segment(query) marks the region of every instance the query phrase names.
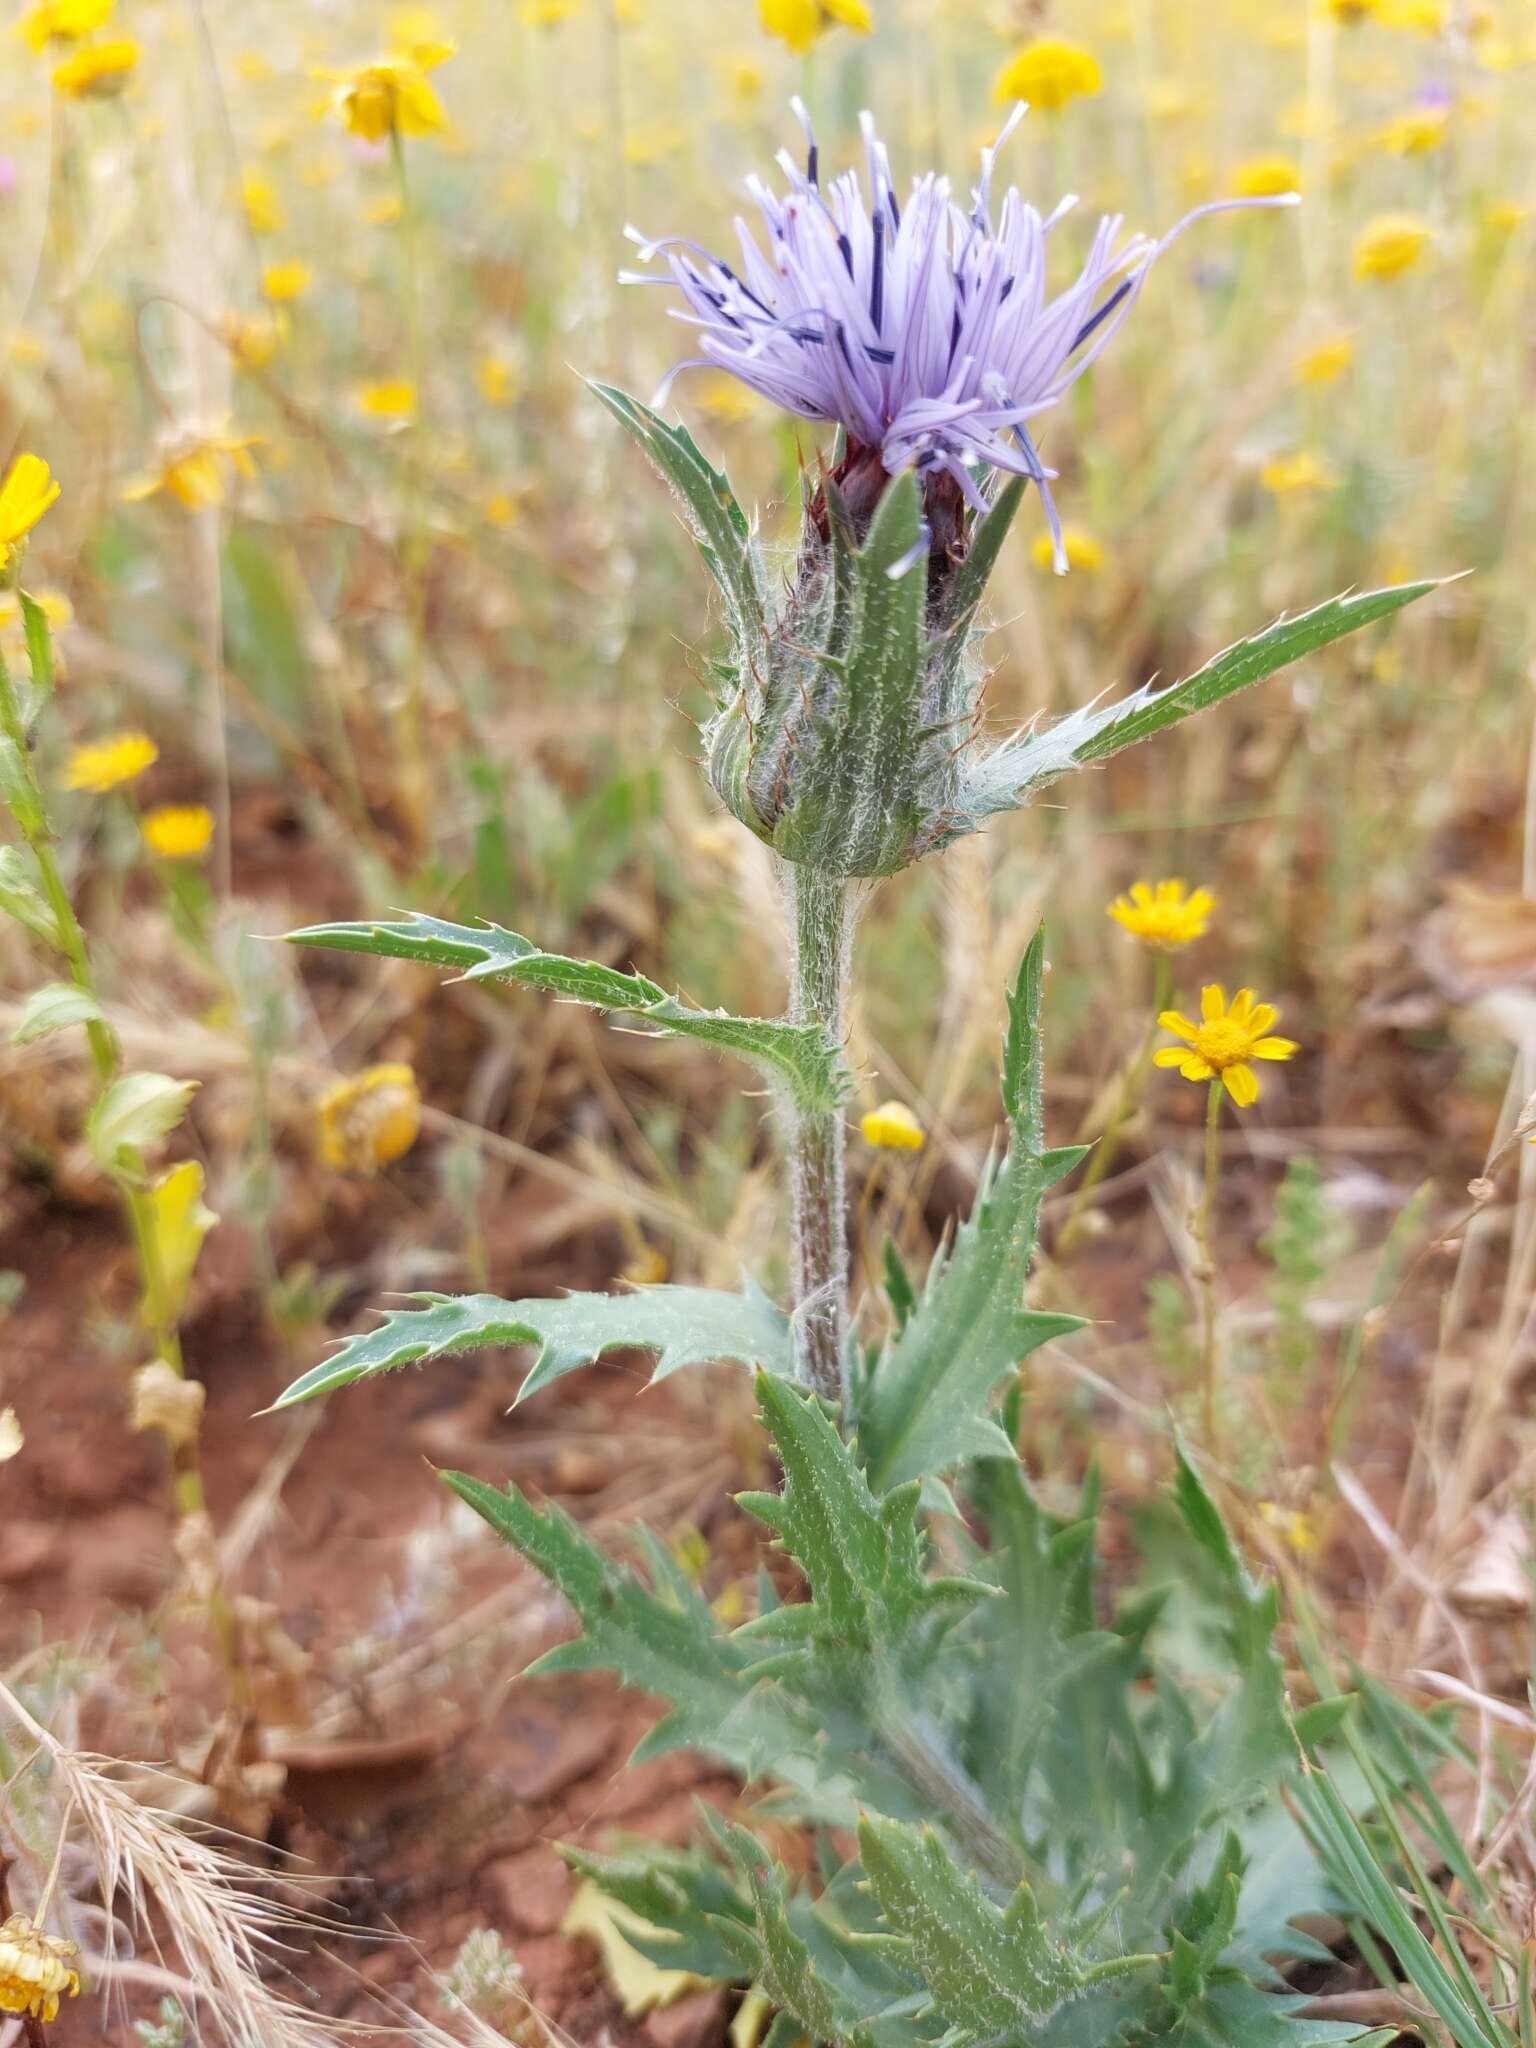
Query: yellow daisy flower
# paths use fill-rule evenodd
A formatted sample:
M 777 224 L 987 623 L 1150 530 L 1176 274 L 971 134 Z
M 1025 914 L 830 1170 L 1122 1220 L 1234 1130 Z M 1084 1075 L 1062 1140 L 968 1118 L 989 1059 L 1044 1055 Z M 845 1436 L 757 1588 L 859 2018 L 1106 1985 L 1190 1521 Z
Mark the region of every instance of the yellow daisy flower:
M 1107 907 L 1107 914 L 1146 947 L 1172 952 L 1204 936 L 1217 898 L 1204 886 L 1188 893 L 1183 879 L 1161 879 L 1154 885 L 1140 880 Z
M 146 813 L 141 822 L 141 834 L 146 845 L 160 858 L 171 860 L 196 859 L 206 851 L 211 841 L 214 824 L 212 813 L 202 804 L 158 806 Z
M 69 97 L 111 97 L 123 91 L 141 56 L 138 44 L 132 38 L 122 38 L 83 46 L 56 66 L 52 75 L 54 88 Z
M 273 303 L 285 303 L 293 301 L 309 290 L 313 276 L 310 266 L 299 260 L 288 260 L 269 265 L 264 268 L 262 282 L 264 295 Z
M 19 545 L 60 495 L 60 486 L 52 479 L 48 464 L 37 456 L 23 452 L 15 458 L 0 488 L 0 571 L 8 567 Z
M 1347 25 L 1355 25 L 1378 14 L 1380 10 L 1381 0 L 1327 0 L 1328 10 L 1335 19 Z
M 125 731 L 75 748 L 68 757 L 65 772 L 65 788 L 102 794 L 137 778 L 159 758 L 156 743 L 143 731 Z
M 1057 112 L 1075 97 L 1096 95 L 1102 88 L 1102 72 L 1096 59 L 1086 48 L 1061 38 L 1041 37 L 1028 44 L 1009 61 L 997 78 L 993 97 L 1002 104 L 1021 99 L 1034 108 Z
M 1333 381 L 1351 365 L 1355 351 L 1353 339 L 1348 333 L 1341 332 L 1322 339 L 1297 355 L 1293 362 L 1292 373 L 1298 383 L 1309 385 L 1322 385 Z
M 104 25 L 114 12 L 115 0 L 37 0 L 17 22 L 17 30 L 35 52 L 41 54 L 51 42 L 71 42 L 85 37 Z
M 1098 539 L 1082 527 L 1069 525 L 1063 528 L 1062 541 L 1069 568 L 1091 573 L 1102 569 L 1106 559 L 1106 551 Z M 1050 533 L 1042 533 L 1036 536 L 1031 549 L 1033 560 L 1041 569 L 1052 569 L 1054 562 L 1054 548 Z
M 257 468 L 248 450 L 260 444 L 260 437 L 215 433 L 182 439 L 172 445 L 158 469 L 131 480 L 120 493 L 124 502 L 137 502 L 164 491 L 189 509 L 198 510 L 222 505 L 226 495 L 226 465 L 247 480 L 255 476 Z
M 920 1150 L 925 1142 L 926 1134 L 920 1122 L 909 1108 L 895 1100 L 886 1102 L 861 1117 L 860 1132 L 866 1142 L 877 1149 L 912 1151 Z
M 1261 1087 L 1250 1063 L 1254 1060 L 1287 1061 L 1300 1049 L 1294 1041 L 1269 1035 L 1279 1013 L 1272 1005 L 1255 1003 L 1252 990 L 1240 989 L 1228 1004 L 1223 987 L 1212 984 L 1202 989 L 1201 1021 L 1197 1024 L 1172 1009 L 1159 1014 L 1159 1025 L 1185 1042 L 1181 1045 L 1158 1049 L 1153 1060 L 1161 1068 L 1177 1068 L 1185 1079 L 1198 1083 L 1219 1079 L 1237 1106 L 1250 1106 L 1258 1097 Z
M 75 1998 L 80 1988 L 78 1973 L 69 1965 L 76 1952 L 76 1944 L 50 1935 L 34 1925 L 25 1914 L 12 1914 L 0 1928 L 0 2012 L 23 2014 L 49 2023 L 56 2018 L 61 1996 Z
M 1354 245 L 1352 268 L 1355 280 L 1387 280 L 1402 274 L 1418 262 L 1432 239 L 1432 230 L 1419 216 L 1404 213 L 1378 215 L 1363 228 Z
M 325 74 L 335 85 L 332 103 L 350 132 L 369 142 L 381 142 L 391 135 L 418 137 L 440 132 L 448 126 L 445 109 L 425 74 L 454 55 L 455 45 L 444 41 L 432 44 L 418 44 L 409 52 L 391 52 L 348 72 Z
M 394 379 L 363 384 L 357 388 L 356 397 L 360 409 L 371 417 L 381 419 L 403 419 L 415 413 L 417 400 L 416 387 L 407 379 Z
M 820 35 L 835 25 L 845 26 L 859 34 L 868 34 L 873 26 L 873 17 L 863 0 L 759 0 L 759 19 L 766 32 L 779 38 L 796 54 L 802 54 L 810 49 Z
M 371 1174 L 404 1155 L 415 1141 L 420 1125 L 420 1097 L 414 1073 L 406 1062 L 380 1063 L 334 1083 L 322 1096 L 317 1106 L 319 1153 L 326 1164 L 346 1172 Z
M 1339 479 L 1331 465 L 1311 451 L 1300 450 L 1270 458 L 1260 470 L 1260 480 L 1264 488 L 1278 497 L 1336 488 Z
M 1447 139 L 1450 125 L 1449 111 L 1442 107 L 1415 108 L 1397 116 L 1382 130 L 1379 138 L 1382 146 L 1392 153 L 1407 156 L 1428 154 L 1441 147 Z
M 1232 187 L 1237 196 L 1248 198 L 1266 198 L 1299 191 L 1301 183 L 1299 168 L 1292 159 L 1275 156 L 1249 159 L 1237 166 L 1232 176 Z

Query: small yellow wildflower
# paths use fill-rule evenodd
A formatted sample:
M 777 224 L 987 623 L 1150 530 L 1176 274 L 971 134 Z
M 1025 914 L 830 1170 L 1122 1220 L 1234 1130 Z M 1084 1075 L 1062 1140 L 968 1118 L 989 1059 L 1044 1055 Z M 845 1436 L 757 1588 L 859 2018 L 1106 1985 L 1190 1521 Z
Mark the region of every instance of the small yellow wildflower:
M 510 492 L 499 490 L 487 494 L 482 505 L 483 515 L 488 523 L 496 527 L 506 527 L 515 523 L 519 515 L 518 499 Z
M 410 417 L 416 411 L 417 395 L 415 385 L 407 379 L 395 379 L 366 383 L 357 388 L 356 399 L 361 410 L 371 417 L 381 419 L 400 419 Z
M 284 214 L 275 186 L 263 173 L 252 169 L 241 175 L 241 199 L 252 234 L 264 236 L 280 232 L 284 224 Z
M 902 1103 L 891 1100 L 862 1115 L 859 1131 L 866 1142 L 877 1149 L 917 1151 L 925 1144 L 926 1133 L 914 1113 Z
M 1496 234 L 1505 235 L 1515 233 L 1531 216 L 1531 207 L 1519 202 L 1506 200 L 1492 203 L 1487 208 L 1484 215 L 1485 225 Z
M 1260 481 L 1264 488 L 1277 497 L 1335 488 L 1338 482 L 1337 473 L 1325 460 L 1309 450 L 1299 450 L 1271 458 L 1260 470 Z
M 1443 34 L 1447 26 L 1448 10 L 1445 0 L 1378 0 L 1378 17 L 1387 26 L 1436 38 Z
M 200 804 L 159 806 L 146 813 L 141 822 L 141 834 L 148 848 L 160 858 L 170 860 L 196 859 L 206 851 L 212 839 L 214 820 L 208 808 Z
M 64 783 L 67 789 L 102 794 L 137 778 L 156 762 L 160 754 L 155 742 L 143 731 L 125 731 L 101 740 L 76 747 L 67 758 Z
M 1068 525 L 1063 528 L 1062 539 L 1069 568 L 1090 573 L 1100 570 L 1105 564 L 1106 552 L 1101 542 L 1087 530 L 1079 526 Z M 1047 531 L 1036 536 L 1031 549 L 1033 559 L 1040 568 L 1048 570 L 1054 566 L 1054 548 L 1052 538 Z
M 1121 895 L 1107 907 L 1107 914 L 1145 947 L 1168 952 L 1176 951 L 1204 936 L 1217 899 L 1209 889 L 1201 887 L 1187 894 L 1184 880 L 1170 877 L 1151 884 L 1141 880 L 1132 885 L 1128 895 Z
M 504 357 L 489 353 L 479 360 L 476 372 L 477 382 L 483 399 L 491 406 L 502 407 L 511 404 L 519 394 L 520 380 L 516 366 Z
M 873 18 L 864 0 L 758 0 L 760 22 L 766 32 L 779 38 L 796 54 L 802 54 L 810 49 L 820 35 L 835 25 L 845 26 L 859 34 L 869 34 L 873 26 Z
M 60 486 L 53 480 L 47 463 L 35 455 L 23 452 L 15 458 L 0 488 L 0 570 L 7 568 L 22 541 L 60 495 Z
M 131 480 L 120 493 L 125 502 L 139 502 L 164 490 L 189 509 L 198 510 L 219 506 L 226 496 L 225 464 L 244 478 L 253 478 L 257 471 L 249 450 L 260 443 L 260 437 L 214 433 L 182 439 L 172 444 L 158 469 Z
M 1041 37 L 1028 44 L 1009 61 L 997 78 L 993 98 L 1002 104 L 1022 99 L 1032 107 L 1057 112 L 1075 97 L 1096 95 L 1102 88 L 1102 72 L 1096 59 L 1086 48 L 1061 38 Z
M 139 45 L 132 38 L 121 38 L 94 44 L 85 44 L 55 67 L 52 76 L 54 88 L 69 97 L 112 97 L 124 90 L 140 56 Z
M 336 1081 L 317 1103 L 319 1151 L 326 1164 L 350 1173 L 373 1173 L 404 1155 L 414 1143 L 420 1126 L 420 1097 L 412 1067 L 401 1061 L 371 1066 L 355 1076 Z
M 1355 352 L 1353 339 L 1348 333 L 1340 332 L 1324 338 L 1301 352 L 1293 361 L 1292 372 L 1297 383 L 1316 386 L 1332 382 L 1352 364 Z
M 69 1963 L 76 1953 L 76 1944 L 50 1935 L 19 1913 L 11 1915 L 0 1928 L 0 2012 L 23 2014 L 49 2023 L 56 2018 L 61 1996 L 76 1997 L 80 1988 L 78 1975 Z
M 251 371 L 263 369 L 271 362 L 283 337 L 284 327 L 278 319 L 265 315 L 245 317 L 231 314 L 223 323 L 221 330 L 222 337 L 236 365 L 243 370 Z
M 1239 989 L 1228 1006 L 1223 987 L 1212 984 L 1202 989 L 1201 1020 L 1198 1025 L 1172 1009 L 1159 1014 L 1159 1026 L 1186 1042 L 1182 1045 L 1162 1048 L 1153 1055 L 1159 1068 L 1177 1068 L 1184 1078 L 1196 1083 L 1219 1079 L 1238 1107 L 1250 1106 L 1259 1096 L 1259 1083 L 1249 1063 L 1253 1060 L 1286 1061 L 1299 1049 L 1295 1042 L 1269 1034 L 1280 1013 L 1271 1005 L 1256 1003 L 1251 990 Z
M 1300 190 L 1300 174 L 1297 164 L 1289 158 L 1276 156 L 1250 159 L 1238 165 L 1233 175 L 1233 189 L 1237 196 L 1248 198 L 1272 197 Z
M 1379 215 L 1366 224 L 1355 242 L 1353 254 L 1353 274 L 1357 280 L 1387 280 L 1397 277 L 1417 263 L 1431 242 L 1431 229 L 1419 216 L 1404 213 Z
M 333 103 L 349 131 L 366 141 L 377 143 L 391 136 L 418 137 L 440 132 L 447 127 L 446 111 L 425 74 L 453 56 L 455 47 L 450 41 L 417 45 L 409 52 L 391 52 L 348 72 L 327 74 L 335 83 Z
M 1259 1504 L 1259 1515 L 1282 1539 L 1298 1555 L 1309 1555 L 1317 1549 L 1319 1538 L 1315 1517 L 1302 1510 L 1297 1510 L 1276 1502 L 1264 1501 Z
M 1442 107 L 1413 108 L 1395 118 L 1381 131 L 1380 139 L 1382 146 L 1393 153 L 1405 156 L 1429 154 L 1443 145 L 1447 139 L 1450 123 L 1449 111 Z
M 310 287 L 313 277 L 310 267 L 300 260 L 288 260 L 268 265 L 264 270 L 262 282 L 264 295 L 273 303 L 288 303 L 302 296 Z
M 35 53 L 42 53 L 50 42 L 73 42 L 93 33 L 107 22 L 114 10 L 115 0 L 37 0 L 18 21 L 17 28 Z
M 1356 25 L 1379 13 L 1381 0 L 1327 0 L 1329 11 L 1335 19 L 1347 25 Z

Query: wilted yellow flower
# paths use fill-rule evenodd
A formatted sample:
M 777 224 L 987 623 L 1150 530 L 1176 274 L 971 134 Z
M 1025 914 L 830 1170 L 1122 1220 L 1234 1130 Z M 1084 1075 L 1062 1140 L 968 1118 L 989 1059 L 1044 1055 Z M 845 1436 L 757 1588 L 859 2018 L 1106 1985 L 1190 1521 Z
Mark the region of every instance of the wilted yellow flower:
M 99 741 L 78 746 L 69 755 L 65 770 L 65 788 L 102 794 L 135 779 L 153 765 L 159 756 L 155 742 L 143 731 L 125 731 Z
M 1378 216 L 1366 224 L 1355 241 L 1353 256 L 1353 274 L 1357 280 L 1386 280 L 1398 276 L 1416 264 L 1432 240 L 1431 229 L 1421 217 L 1406 213 L 1393 213 Z
M 363 1173 L 376 1171 L 407 1153 L 419 1132 L 420 1100 L 415 1077 L 408 1063 L 381 1063 L 331 1085 L 317 1104 L 319 1150 L 325 1163 L 346 1172 Z
M 60 486 L 53 480 L 47 463 L 35 455 L 23 452 L 16 457 L 0 488 L 0 571 L 8 567 L 19 545 L 60 495 Z
M 76 1953 L 76 1945 L 33 1926 L 27 1915 L 13 1913 L 0 1928 L 0 2011 L 51 2021 L 56 2018 L 61 1996 L 75 1997 L 80 1989 L 78 1974 L 69 1964 Z
M 115 0 L 37 0 L 17 22 L 17 29 L 37 54 L 43 52 L 50 42 L 76 41 L 94 32 L 108 21 L 114 10 Z
M 291 302 L 304 294 L 310 287 L 313 275 L 309 265 L 299 260 L 288 260 L 266 266 L 263 272 L 263 290 L 266 297 L 277 304 Z
M 396 379 L 366 383 L 357 387 L 356 400 L 361 410 L 372 417 L 382 419 L 397 419 L 409 417 L 415 412 L 417 400 L 416 386 L 409 380 Z
M 1175 951 L 1204 936 L 1216 899 L 1210 890 L 1201 886 L 1188 894 L 1183 879 L 1161 879 L 1154 885 L 1140 880 L 1107 907 L 1107 914 L 1144 946 L 1163 951 Z
M 200 804 L 159 806 L 146 813 L 141 822 L 141 835 L 150 850 L 162 859 L 179 860 L 199 858 L 207 849 L 212 839 L 214 820 L 208 808 Z
M 1246 198 L 1266 198 L 1300 190 L 1300 175 L 1298 166 L 1289 158 L 1276 156 L 1250 159 L 1238 165 L 1233 173 L 1232 184 L 1235 195 Z
M 390 136 L 417 137 L 442 131 L 447 126 L 445 109 L 425 74 L 453 56 L 455 45 L 442 41 L 388 54 L 348 72 L 324 74 L 335 80 L 334 105 L 349 130 L 366 141 L 379 142 Z
M 1399 155 L 1416 155 L 1427 154 L 1442 146 L 1447 138 L 1450 122 L 1449 110 L 1442 107 L 1423 107 L 1411 109 L 1395 117 L 1381 132 L 1380 139 L 1383 147 Z
M 1321 340 L 1299 353 L 1293 362 L 1292 371 L 1297 382 L 1310 385 L 1321 385 L 1333 381 L 1349 367 L 1354 358 L 1354 341 L 1348 333 L 1340 332 Z
M 163 1359 L 155 1359 L 132 1374 L 129 1426 L 134 1432 L 157 1431 L 161 1433 L 175 1450 L 195 1442 L 200 1434 L 207 1390 L 201 1381 L 183 1376 Z
M 84 45 L 55 66 L 52 76 L 54 88 L 69 97 L 112 97 L 123 90 L 139 60 L 139 46 L 132 38 L 121 38 L 104 42 Z
M 189 509 L 198 510 L 221 505 L 226 495 L 226 465 L 245 478 L 255 477 L 256 469 L 249 450 L 260 444 L 260 437 L 212 433 L 183 438 L 173 443 L 158 469 L 131 480 L 120 493 L 125 502 L 138 502 L 165 490 Z
M 489 353 L 480 359 L 476 371 L 477 382 L 482 396 L 487 404 L 498 407 L 512 403 L 519 394 L 520 380 L 516 366 L 504 357 Z
M 1288 1061 L 1299 1048 L 1294 1041 L 1269 1035 L 1279 1013 L 1272 1005 L 1255 1003 L 1252 990 L 1239 989 L 1229 1005 L 1221 985 L 1208 985 L 1202 990 L 1201 1021 L 1197 1024 L 1172 1009 L 1160 1013 L 1159 1025 L 1184 1041 L 1184 1045 L 1162 1048 L 1154 1054 L 1157 1067 L 1178 1069 L 1184 1078 L 1196 1083 L 1219 1079 L 1238 1107 L 1251 1106 L 1261 1089 L 1250 1064 L 1251 1060 Z
M 1062 529 L 1062 542 L 1069 568 L 1092 573 L 1102 568 L 1106 559 L 1106 551 L 1096 537 L 1082 527 L 1069 524 Z M 1033 560 L 1041 569 L 1050 569 L 1054 566 L 1055 553 L 1051 535 L 1046 531 L 1036 536 L 1031 549 Z
M 925 1142 L 926 1134 L 915 1114 L 902 1103 L 893 1100 L 886 1102 L 861 1116 L 860 1131 L 865 1141 L 875 1148 L 908 1151 L 920 1150 Z
M 1324 459 L 1307 450 L 1298 450 L 1290 453 L 1273 457 L 1263 465 L 1259 475 L 1263 487 L 1278 497 L 1337 487 L 1338 479 L 1336 472 Z
M 1026 101 L 1031 107 L 1052 111 L 1059 110 L 1075 97 L 1097 94 L 1103 85 L 1099 64 L 1089 50 L 1059 37 L 1041 37 L 1028 44 L 1013 57 L 998 76 L 993 95 L 998 102 Z
M 284 215 L 275 185 L 262 173 L 253 169 L 242 174 L 241 197 L 249 226 L 254 235 L 263 236 L 280 232 L 284 223 Z

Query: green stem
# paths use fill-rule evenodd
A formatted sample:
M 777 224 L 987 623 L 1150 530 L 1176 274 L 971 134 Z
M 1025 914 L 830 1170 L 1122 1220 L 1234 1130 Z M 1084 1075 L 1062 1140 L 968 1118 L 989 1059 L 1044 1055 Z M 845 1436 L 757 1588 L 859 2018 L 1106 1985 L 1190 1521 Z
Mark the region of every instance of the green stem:
M 1218 1453 L 1218 1373 L 1216 1291 L 1216 1270 L 1212 1248 L 1211 1228 L 1220 1161 L 1220 1118 L 1223 1084 L 1218 1075 L 1210 1082 L 1205 1130 L 1203 1188 L 1193 1224 L 1199 1262 L 1197 1277 L 1202 1309 L 1202 1348 L 1201 1373 L 1202 1423 L 1206 1449 L 1213 1456 Z
M 1151 1065 L 1160 1014 L 1168 1007 L 1171 995 L 1172 962 L 1167 952 L 1160 952 L 1156 959 L 1151 1017 L 1137 1051 L 1123 1068 L 1120 1083 L 1106 1126 L 1080 1179 L 1074 1200 L 1057 1242 L 1057 1257 L 1069 1256 L 1082 1232 L 1084 1212 L 1117 1156 L 1124 1131 L 1138 1102 L 1142 1086 Z
M 789 1108 L 792 1257 L 796 1359 L 801 1378 L 841 1410 L 843 1406 L 848 1267 L 845 1179 L 845 1129 L 842 1108 L 812 1109 L 794 1105 Z M 834 1047 L 840 1048 L 845 1035 L 852 927 L 847 880 L 799 863 L 785 864 L 785 881 L 792 905 L 789 1014 L 792 1023 L 816 1025 Z
M 397 127 L 391 130 L 391 150 L 399 197 L 408 375 L 413 391 L 413 406 L 407 433 L 407 475 L 402 560 L 405 605 L 409 635 L 405 688 L 398 723 L 397 771 L 413 850 L 423 852 L 428 842 L 432 799 L 431 763 L 425 733 L 426 608 L 426 545 L 422 419 L 424 358 L 421 328 L 417 226 L 403 140 Z

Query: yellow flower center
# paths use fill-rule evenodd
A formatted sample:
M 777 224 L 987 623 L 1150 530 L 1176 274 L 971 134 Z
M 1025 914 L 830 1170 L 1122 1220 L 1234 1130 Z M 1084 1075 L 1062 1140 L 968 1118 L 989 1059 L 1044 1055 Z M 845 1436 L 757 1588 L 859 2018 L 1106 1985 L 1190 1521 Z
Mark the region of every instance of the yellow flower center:
M 1203 1024 L 1197 1030 L 1194 1041 L 1194 1050 L 1212 1069 L 1218 1072 L 1247 1058 L 1251 1049 L 1250 1035 L 1244 1027 L 1228 1018 L 1222 1018 Z

